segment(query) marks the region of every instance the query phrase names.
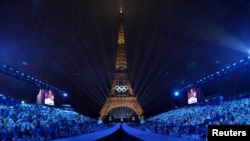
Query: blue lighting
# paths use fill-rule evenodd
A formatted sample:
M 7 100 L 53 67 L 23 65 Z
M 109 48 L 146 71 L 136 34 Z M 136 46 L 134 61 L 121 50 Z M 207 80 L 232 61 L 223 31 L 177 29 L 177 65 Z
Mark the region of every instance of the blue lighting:
M 28 65 L 28 62 L 24 61 L 21 63 L 26 66 Z
M 249 64 L 249 62 L 250 56 L 248 56 L 247 60 L 242 59 L 237 62 L 232 63 L 231 65 L 228 65 L 220 70 L 215 72 L 215 73 L 209 75 L 201 79 L 196 81 L 196 85 L 200 85 L 205 83 L 210 80 L 212 80 L 216 78 L 221 77 L 223 75 L 227 74 L 227 73 L 238 69 L 238 68 L 243 66 Z M 187 90 L 188 89 L 194 85 L 192 84 L 189 85 L 183 88 Z M 177 94 L 176 92 L 175 96 Z
M 4 64 L 0 64 L 0 72 L 2 72 L 6 74 L 22 80 L 30 83 L 33 85 L 46 89 L 50 89 L 55 92 L 61 94 L 63 94 L 64 97 L 66 97 L 69 95 L 66 93 L 61 91 L 57 88 L 46 83 L 38 79 L 24 73 L 20 71 L 8 66 Z
M 65 91 L 63 94 L 64 97 L 67 97 L 68 95 Z
M 174 94 L 175 96 L 179 96 L 179 92 L 177 90 Z

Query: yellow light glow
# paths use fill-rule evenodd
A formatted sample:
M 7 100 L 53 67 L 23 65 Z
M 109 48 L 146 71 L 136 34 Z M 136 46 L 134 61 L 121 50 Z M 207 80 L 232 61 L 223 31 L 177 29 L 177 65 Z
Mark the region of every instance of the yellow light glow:
M 120 13 L 123 13 L 122 8 L 120 5 Z

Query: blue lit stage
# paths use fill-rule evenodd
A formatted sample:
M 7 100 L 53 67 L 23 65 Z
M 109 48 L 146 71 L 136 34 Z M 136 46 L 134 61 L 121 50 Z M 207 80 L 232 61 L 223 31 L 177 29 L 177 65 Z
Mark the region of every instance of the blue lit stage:
M 130 139 L 125 139 L 129 137 L 121 136 L 124 138 L 119 138 L 115 140 L 118 141 L 125 141 L 130 140 L 137 141 L 135 140 L 142 141 L 164 141 L 162 140 L 171 141 L 196 141 L 190 139 L 182 138 L 171 136 L 169 136 L 158 134 L 153 133 L 140 130 L 130 127 L 126 124 L 124 123 L 122 124 L 122 128 L 127 134 L 131 135 L 131 137 L 128 138 Z M 108 138 L 108 136 L 120 130 L 120 124 L 116 124 L 114 127 L 100 131 L 88 134 L 72 137 L 54 140 L 55 141 L 95 141 L 112 141 L 113 138 L 114 140 L 114 136 L 111 140 L 111 138 Z M 131 140 L 132 135 L 134 139 L 132 139 Z

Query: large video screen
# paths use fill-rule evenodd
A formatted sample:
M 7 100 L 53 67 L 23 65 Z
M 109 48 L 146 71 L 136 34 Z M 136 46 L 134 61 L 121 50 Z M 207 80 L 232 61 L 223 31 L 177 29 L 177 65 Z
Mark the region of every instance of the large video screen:
M 193 88 L 189 90 L 188 93 L 188 104 L 193 104 L 198 102 L 198 92 L 197 88 Z
M 54 95 L 53 91 L 49 90 L 44 90 L 44 104 L 54 106 Z

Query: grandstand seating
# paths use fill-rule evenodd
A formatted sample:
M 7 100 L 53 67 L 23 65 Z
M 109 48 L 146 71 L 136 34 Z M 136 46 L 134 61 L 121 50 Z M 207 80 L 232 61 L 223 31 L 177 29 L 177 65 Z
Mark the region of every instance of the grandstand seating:
M 49 140 L 68 137 L 90 133 L 109 128 L 114 125 L 110 124 L 97 124 L 97 119 L 93 119 L 87 116 L 78 113 L 72 110 L 68 110 L 36 104 L 24 104 L 13 98 L 0 94 L 0 140 Z M 250 125 L 250 98 L 249 94 L 241 94 L 235 98 L 231 98 L 222 102 L 212 103 L 198 104 L 194 106 L 183 107 L 177 108 L 149 118 L 146 120 L 145 124 L 128 124 L 132 127 L 149 132 L 151 132 L 171 136 L 175 136 L 197 140 L 207 140 L 207 129 L 208 125 Z

